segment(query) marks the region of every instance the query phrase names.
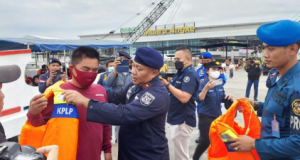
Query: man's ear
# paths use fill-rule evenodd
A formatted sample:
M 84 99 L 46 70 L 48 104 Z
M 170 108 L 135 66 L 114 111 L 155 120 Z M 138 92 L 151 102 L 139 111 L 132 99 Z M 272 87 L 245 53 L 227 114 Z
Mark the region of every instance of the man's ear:
M 74 68 L 74 65 L 69 65 L 69 67 L 70 73 L 77 77 L 77 74 Z
M 299 46 L 297 44 L 293 44 L 289 46 L 289 50 L 291 51 L 290 54 L 291 55 L 297 54 L 298 52 Z
M 154 76 L 154 77 L 158 75 L 159 75 L 160 72 L 158 71 L 160 70 L 154 69 L 153 68 L 152 72 Z

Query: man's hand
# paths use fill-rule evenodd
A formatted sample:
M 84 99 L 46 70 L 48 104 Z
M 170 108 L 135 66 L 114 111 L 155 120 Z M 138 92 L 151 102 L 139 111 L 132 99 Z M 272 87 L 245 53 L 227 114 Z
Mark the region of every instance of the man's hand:
M 245 100 L 249 102 L 253 107 L 254 105 L 254 101 L 249 99 L 250 98 L 244 97 L 242 98 L 237 99 L 240 100 Z
M 72 90 L 66 90 L 61 93 L 64 95 L 64 99 L 67 103 L 68 104 L 74 103 L 75 105 L 79 106 L 83 106 L 87 107 L 90 100 L 90 99 L 87 98 L 83 96 L 83 95 L 76 91 Z
M 227 94 L 225 97 L 225 99 L 232 100 L 233 100 L 233 95 L 231 94 Z
M 48 103 L 48 99 L 43 97 L 44 95 L 45 94 L 40 94 L 38 95 L 37 95 L 31 99 L 28 112 L 32 115 L 36 115 L 40 113 L 46 108 Z
M 56 145 L 52 145 L 43 147 L 37 149 L 36 151 L 43 154 L 48 154 L 47 159 L 48 160 L 57 160 L 59 151 L 59 147 Z
M 117 66 L 121 64 L 121 63 L 118 58 L 116 59 L 115 59 L 114 64 L 114 68 L 116 71 Z
M 116 60 L 115 58 L 114 64 L 114 68 L 113 73 L 116 77 L 118 73 L 117 72 L 117 66 L 121 64 L 121 61 L 120 63 L 119 58 L 117 58 Z
M 112 154 L 110 153 L 106 153 L 104 154 L 105 160 L 112 160 Z
M 252 106 L 253 108 L 254 106 L 254 101 L 250 100 L 246 97 L 242 97 L 244 98 L 240 98 L 237 100 L 245 100 L 249 102 Z M 244 108 L 240 105 L 239 106 L 238 104 L 237 109 L 240 113 L 243 113 L 244 112 Z
M 228 142 L 234 142 L 230 144 L 230 147 L 239 152 L 243 152 L 252 151 L 250 150 L 255 149 L 255 139 L 252 138 L 248 136 L 244 135 L 238 138 L 228 139 Z
M 66 75 L 64 71 L 63 74 L 60 75 L 61 79 L 61 80 L 66 81 Z
M 168 83 L 169 82 L 165 79 L 161 77 L 159 77 L 159 78 L 165 87 Z
M 50 71 L 50 75 L 49 79 L 52 80 L 53 80 L 53 79 L 57 74 L 58 73 L 54 70 L 52 70 Z

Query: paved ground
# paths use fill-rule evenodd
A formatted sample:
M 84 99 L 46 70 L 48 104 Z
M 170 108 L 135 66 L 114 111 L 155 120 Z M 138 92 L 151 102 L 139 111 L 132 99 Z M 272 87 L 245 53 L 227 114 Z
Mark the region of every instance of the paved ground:
M 226 82 L 225 89 L 226 93 L 230 93 L 234 95 L 234 98 L 240 98 L 245 96 L 245 93 L 247 81 L 247 73 L 243 70 L 237 70 L 239 71 L 234 71 L 234 75 L 233 79 L 228 79 L 227 84 Z M 267 76 L 262 76 L 260 79 L 259 87 L 258 100 L 263 102 L 267 92 L 266 81 Z M 197 145 L 194 140 L 199 136 L 199 132 L 198 129 L 195 129 L 192 134 L 189 150 L 190 150 L 190 156 L 192 156 Z M 118 145 L 114 143 L 113 144 L 113 149 L 112 147 L 113 156 L 113 160 L 117 160 Z M 169 142 L 170 158 L 172 160 L 174 159 L 173 152 L 173 144 L 170 140 Z M 244 125 L 243 122 L 243 118 L 241 114 L 238 114 L 236 120 L 239 124 Z M 166 128 L 167 138 L 170 138 L 170 126 L 166 123 Z M 254 97 L 254 93 L 253 86 L 250 94 L 250 98 L 253 99 Z M 206 153 L 199 159 L 201 160 L 205 160 L 207 159 L 207 155 Z M 227 110 L 223 109 L 223 113 L 227 112 L 225 111 Z M 227 74 L 229 74 L 228 71 Z

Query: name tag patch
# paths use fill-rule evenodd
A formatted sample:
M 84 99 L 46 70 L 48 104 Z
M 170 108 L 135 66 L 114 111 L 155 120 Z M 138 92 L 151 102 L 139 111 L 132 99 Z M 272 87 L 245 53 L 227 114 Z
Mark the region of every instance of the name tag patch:
M 78 113 L 76 107 L 74 105 L 60 104 L 55 104 L 53 110 L 51 118 L 60 118 L 58 117 L 65 118 L 78 118 Z
M 290 119 L 290 127 L 292 130 L 296 130 L 299 131 L 299 126 L 300 126 L 299 122 L 300 122 L 297 116 L 291 116 Z

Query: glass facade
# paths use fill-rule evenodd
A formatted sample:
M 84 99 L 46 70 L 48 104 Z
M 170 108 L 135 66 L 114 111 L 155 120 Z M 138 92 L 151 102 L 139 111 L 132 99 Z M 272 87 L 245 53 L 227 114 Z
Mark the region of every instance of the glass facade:
M 172 40 L 165 41 L 145 42 L 134 42 L 131 48 L 131 54 L 134 54 L 137 48 L 147 46 L 147 47 L 156 48 L 166 47 L 173 46 L 182 45 L 199 46 L 203 45 L 216 44 L 225 42 L 232 43 L 247 43 L 260 44 L 260 40 L 259 42 L 257 35 L 252 35 L 248 36 L 242 36 L 224 37 L 214 38 L 194 39 Z M 224 47 L 210 48 L 209 51 L 217 51 L 217 50 L 221 51 L 225 51 L 225 45 Z M 236 50 L 244 47 L 231 46 L 227 46 L 228 51 L 232 50 Z M 195 53 L 200 53 L 200 49 L 198 48 L 191 48 L 192 52 Z M 169 50 L 164 52 L 164 54 L 174 54 L 176 50 Z

